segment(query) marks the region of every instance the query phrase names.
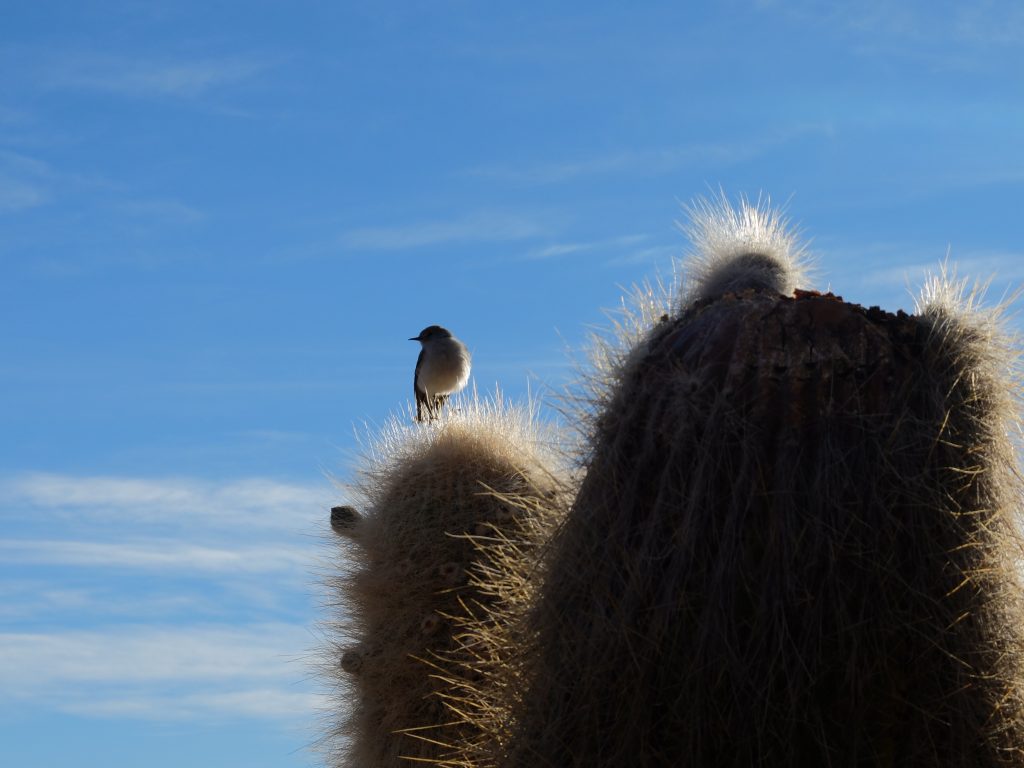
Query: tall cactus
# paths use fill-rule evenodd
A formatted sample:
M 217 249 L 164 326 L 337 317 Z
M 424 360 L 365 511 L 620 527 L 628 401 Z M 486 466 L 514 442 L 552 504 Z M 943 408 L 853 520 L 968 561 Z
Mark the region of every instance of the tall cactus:
M 425 761 L 446 765 L 463 764 L 467 757 L 494 750 L 485 746 L 501 717 L 493 697 L 481 685 L 502 662 L 501 627 L 515 611 L 521 590 L 503 591 L 494 575 L 502 568 L 502 549 L 513 545 L 524 551 L 557 520 L 563 490 L 535 417 L 527 410 L 475 401 L 435 422 L 410 429 L 393 423 L 363 461 L 353 495 L 362 501 L 362 508 L 338 507 L 331 514 L 343 564 L 341 575 L 331 580 L 333 600 L 338 610 L 329 657 L 339 696 L 339 718 L 332 727 L 333 760 L 336 765 L 383 768 Z
M 989 319 L 957 307 L 956 290 L 939 281 L 915 316 L 861 308 L 830 294 L 792 291 L 800 259 L 782 221 L 762 207 L 745 205 L 739 210 L 709 204 L 693 210 L 698 271 L 677 311 L 665 316 L 619 358 L 594 423 L 587 473 L 566 521 L 557 533 L 531 622 L 536 636 L 528 688 L 502 765 L 514 768 L 542 766 L 1024 766 L 1021 694 L 1024 624 L 1017 567 L 1021 553 L 1014 520 L 1020 495 L 1009 435 L 1015 424 L 1007 350 Z
M 585 473 L 577 485 L 555 477 L 533 421 L 507 411 L 478 411 L 414 431 L 393 428 L 357 483 L 368 512 L 336 511 L 337 529 L 347 534 L 350 570 L 335 581 L 349 639 L 335 646 L 342 697 L 355 703 L 334 730 L 349 746 L 338 754 L 339 766 L 383 768 L 421 761 L 472 768 L 860 765 L 1024 768 L 1024 611 L 1018 519 L 1022 487 L 1016 460 L 1016 355 L 995 313 L 979 311 L 965 285 L 943 274 L 928 283 L 914 314 L 859 307 L 834 295 L 803 290 L 807 258 L 795 232 L 765 204 L 730 206 L 724 200 L 694 205 L 687 230 L 694 244 L 683 287 L 674 294 L 641 293 L 636 314 L 618 327 L 624 343 L 602 349 L 578 414 L 587 441 L 579 457 Z

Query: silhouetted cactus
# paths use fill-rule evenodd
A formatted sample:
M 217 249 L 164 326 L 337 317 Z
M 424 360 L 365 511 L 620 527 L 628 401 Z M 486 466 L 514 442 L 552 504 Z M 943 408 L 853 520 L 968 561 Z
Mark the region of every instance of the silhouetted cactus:
M 581 482 L 555 478 L 531 421 L 506 411 L 477 411 L 413 431 L 391 428 L 360 480 L 365 515 L 343 506 L 332 511 L 332 527 L 351 541 L 351 570 L 335 583 L 351 639 L 334 648 L 343 697 L 354 703 L 334 734 L 351 742 L 337 759 L 352 768 L 405 765 L 411 760 L 471 768 L 735 766 L 1024 766 L 1024 627 L 1017 518 L 1022 489 L 1014 451 L 1017 434 L 1016 356 L 995 312 L 980 311 L 965 285 L 943 274 L 927 283 L 914 315 L 851 305 L 835 295 L 797 289 L 806 278 L 804 247 L 782 218 L 762 204 L 731 207 L 724 200 L 694 205 L 686 228 L 694 243 L 685 282 L 677 291 L 643 289 L 612 342 L 598 349 L 588 387 L 579 398 Z
M 559 517 L 560 489 L 548 447 L 531 413 L 508 406 L 473 402 L 433 423 L 410 429 L 393 422 L 364 461 L 354 493 L 363 498 L 360 515 L 351 507 L 335 507 L 330 518 L 347 563 L 331 585 L 339 611 L 330 652 L 339 693 L 339 718 L 331 730 L 335 765 L 382 768 L 424 761 L 452 765 L 480 752 L 498 714 L 494 700 L 479 685 L 500 661 L 499 630 L 520 592 L 504 594 L 496 574 L 504 547 L 519 545 L 524 552 L 532 539 L 547 539 L 545 531 Z
M 916 316 L 857 307 L 831 295 L 790 291 L 793 250 L 778 253 L 782 223 L 764 209 L 744 204 L 739 212 L 705 204 L 694 211 L 700 269 L 679 310 L 667 313 L 604 371 L 585 478 L 567 519 L 556 535 L 534 612 L 528 689 L 518 710 L 502 766 L 944 766 L 1024 765 L 1021 692 L 1024 622 L 1017 565 L 1021 554 L 1015 520 L 1020 496 L 1010 436 L 1016 426 L 1010 353 L 991 318 L 963 309 L 962 286 L 933 282 Z

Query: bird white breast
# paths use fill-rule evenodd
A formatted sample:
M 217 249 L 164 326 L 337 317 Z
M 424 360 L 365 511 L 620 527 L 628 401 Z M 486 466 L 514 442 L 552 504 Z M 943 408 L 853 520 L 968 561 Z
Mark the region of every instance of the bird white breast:
M 452 394 L 462 389 L 468 381 L 470 370 L 470 356 L 463 344 L 455 339 L 437 339 L 429 342 L 424 348 L 425 354 L 418 373 L 417 381 L 419 388 L 429 396 Z

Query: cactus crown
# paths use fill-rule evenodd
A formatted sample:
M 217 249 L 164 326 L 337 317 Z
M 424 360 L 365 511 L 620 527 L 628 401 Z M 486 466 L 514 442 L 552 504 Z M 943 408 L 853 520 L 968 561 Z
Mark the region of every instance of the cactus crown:
M 699 198 L 684 208 L 689 218 L 678 225 L 691 241 L 691 250 L 686 260 L 687 289 L 682 297 L 682 305 L 686 306 L 696 301 L 751 289 L 789 296 L 796 287 L 808 288 L 810 260 L 806 244 L 781 212 L 771 207 L 770 200 L 765 198 L 752 203 L 743 197 L 735 208 L 722 192 L 717 199 Z

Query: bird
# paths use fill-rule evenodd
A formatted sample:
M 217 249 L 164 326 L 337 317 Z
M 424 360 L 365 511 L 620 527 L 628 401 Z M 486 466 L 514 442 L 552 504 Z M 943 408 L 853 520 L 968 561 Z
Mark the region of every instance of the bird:
M 471 356 L 465 345 L 448 330 L 438 325 L 432 325 L 423 329 L 418 336 L 408 339 L 421 342 L 421 350 L 417 359 L 414 377 L 414 391 L 417 407 L 416 422 L 436 419 L 449 396 L 464 388 L 469 378 L 471 367 Z

